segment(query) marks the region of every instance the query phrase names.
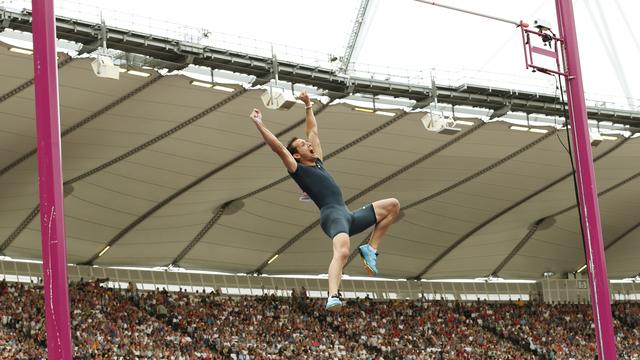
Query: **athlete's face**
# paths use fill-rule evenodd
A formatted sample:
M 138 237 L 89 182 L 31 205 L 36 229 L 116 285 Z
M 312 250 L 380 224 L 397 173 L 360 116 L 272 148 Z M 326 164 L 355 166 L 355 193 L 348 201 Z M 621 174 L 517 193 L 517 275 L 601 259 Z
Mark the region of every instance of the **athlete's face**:
M 297 139 L 293 145 L 297 148 L 297 153 L 293 155 L 299 160 L 316 160 L 317 156 L 314 151 L 312 144 L 310 142 L 303 139 Z

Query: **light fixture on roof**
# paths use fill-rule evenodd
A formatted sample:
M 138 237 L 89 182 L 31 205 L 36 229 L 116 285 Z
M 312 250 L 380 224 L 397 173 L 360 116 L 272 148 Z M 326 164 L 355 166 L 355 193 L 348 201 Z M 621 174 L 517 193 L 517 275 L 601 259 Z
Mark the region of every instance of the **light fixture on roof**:
M 443 113 L 438 114 L 432 111 L 426 113 L 421 119 L 421 121 L 426 130 L 446 135 L 453 135 L 461 131 L 461 129 L 455 127 L 455 122 L 452 117 L 445 117 Z
M 460 125 L 471 126 L 475 125 L 475 123 L 471 121 L 461 120 L 455 120 L 455 125 Z
M 190 84 L 195 86 L 207 88 L 212 88 L 216 90 L 227 92 L 233 92 L 236 90 L 234 89 L 235 88 L 218 85 L 214 85 L 213 83 L 209 82 L 205 82 L 196 80 L 192 80 L 191 82 L 190 80 Z
M 213 84 L 206 82 L 204 82 L 193 80 L 189 82 L 191 83 L 190 84 L 195 86 L 207 88 L 212 88 L 213 86 Z
M 576 272 L 576 273 L 580 273 L 586 269 L 587 267 L 586 263 L 585 265 L 581 266 Z
M 296 103 L 296 99 L 293 93 L 293 83 L 291 91 L 286 91 L 282 88 L 278 87 L 278 77 L 279 67 L 276 55 L 274 54 L 272 48 L 272 68 L 273 82 L 269 82 L 269 89 L 265 90 L 261 96 L 261 99 L 265 107 L 272 110 L 290 110 Z
M 276 260 L 279 255 L 280 254 L 275 254 L 267 263 L 267 264 L 271 264 L 272 262 Z
M 110 248 L 110 245 L 107 245 L 98 255 L 98 257 L 100 257 L 106 253 Z
M 589 132 L 591 142 L 591 146 L 594 147 L 598 146 L 603 140 L 615 141 L 618 139 L 616 136 L 604 135 L 601 134 L 598 129 L 590 129 Z
M 33 51 L 29 49 L 18 48 L 16 47 L 12 47 L 8 49 L 10 50 L 9 51 L 20 54 L 27 55 L 32 55 L 33 53 Z
M 293 94 L 280 88 L 271 88 L 264 91 L 261 97 L 263 103 L 266 108 L 274 110 L 288 110 L 292 108 L 295 104 L 296 100 Z
M 527 131 L 535 133 L 540 133 L 544 134 L 549 132 L 548 131 L 547 129 L 534 128 L 531 128 Z
M 545 134 L 549 132 L 549 130 L 547 129 L 529 127 L 523 126 L 513 125 L 509 127 L 511 130 L 527 132 L 538 133 Z
M 604 140 L 602 136 L 597 129 L 589 129 L 590 142 L 592 147 L 596 147 Z
M 598 146 L 603 140 L 607 140 L 616 141 L 618 138 L 615 136 L 603 135 L 600 133 L 600 129 L 599 127 L 600 123 L 594 121 L 596 126 L 595 128 L 590 127 L 589 130 L 589 134 L 591 142 L 591 146 L 594 147 Z M 613 124 L 614 127 L 617 124 Z
M 106 44 L 107 36 L 106 26 L 103 18 L 98 36 L 98 41 L 101 43 L 99 49 L 96 54 L 96 58 L 92 61 L 91 66 L 95 75 L 101 78 L 106 78 L 119 80 L 120 68 L 113 63 L 114 58 L 109 53 L 107 49 L 107 42 Z
M 118 80 L 120 72 L 120 67 L 113 64 L 113 59 L 109 56 L 104 54 L 100 54 L 92 61 L 91 66 L 95 75 L 101 78 L 106 78 Z
M 146 77 L 152 76 L 151 75 L 150 73 L 134 70 L 128 70 L 127 73 L 135 76 Z
M 230 87 L 223 86 L 219 85 L 214 85 L 212 89 L 226 92 L 234 92 L 235 90 L 234 88 Z
M 374 113 L 375 111 L 374 109 L 358 107 L 354 107 L 353 110 L 356 111 L 368 113 Z
M 393 112 L 383 111 L 377 110 L 379 111 L 375 111 L 375 114 L 385 116 L 394 116 L 397 114 Z

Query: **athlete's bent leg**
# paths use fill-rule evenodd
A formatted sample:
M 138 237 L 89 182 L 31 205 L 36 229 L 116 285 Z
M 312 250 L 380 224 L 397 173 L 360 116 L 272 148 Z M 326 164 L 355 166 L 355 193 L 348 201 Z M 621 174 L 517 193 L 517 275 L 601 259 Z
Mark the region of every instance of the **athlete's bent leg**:
M 373 203 L 375 213 L 377 222 L 368 243 L 376 252 L 381 239 L 388 229 L 398 216 L 400 209 L 400 204 L 398 200 L 394 198 L 387 198 L 389 199 L 380 200 Z
M 363 260 L 364 267 L 369 275 L 373 275 L 378 274 L 377 261 L 377 249 L 381 239 L 388 229 L 391 224 L 396 220 L 400 207 L 399 201 L 394 198 L 385 199 L 377 201 L 372 204 L 376 218 L 376 224 L 373 232 L 367 244 L 359 246 L 358 250 Z

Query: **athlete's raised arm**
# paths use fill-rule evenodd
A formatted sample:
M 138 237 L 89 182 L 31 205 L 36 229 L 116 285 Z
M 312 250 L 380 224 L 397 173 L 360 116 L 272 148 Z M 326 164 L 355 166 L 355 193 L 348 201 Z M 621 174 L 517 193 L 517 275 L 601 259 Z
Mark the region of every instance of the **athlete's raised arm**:
M 270 132 L 265 126 L 262 120 L 262 115 L 259 109 L 253 109 L 250 115 L 250 117 L 254 122 L 258 130 L 264 139 L 265 142 L 280 158 L 288 171 L 291 173 L 295 172 L 297 167 L 297 163 L 294 158 L 291 154 L 277 138 L 277 137 Z
M 311 144 L 314 150 L 314 152 L 320 160 L 323 160 L 323 153 L 319 139 L 318 134 L 318 128 L 316 120 L 313 112 L 313 108 L 308 94 L 305 91 L 300 94 L 301 95 L 297 98 L 303 101 L 305 105 L 306 127 L 306 135 L 308 140 Z

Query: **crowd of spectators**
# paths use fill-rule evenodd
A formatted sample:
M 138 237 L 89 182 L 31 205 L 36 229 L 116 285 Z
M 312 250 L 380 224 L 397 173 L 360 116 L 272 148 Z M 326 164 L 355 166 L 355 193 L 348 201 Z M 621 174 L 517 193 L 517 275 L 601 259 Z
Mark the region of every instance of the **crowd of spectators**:
M 340 312 L 330 313 L 324 310 L 325 299 L 308 298 L 304 292 L 286 298 L 273 295 L 229 297 L 218 294 L 157 291 L 138 291 L 132 284 L 126 291 L 101 286 L 97 281 L 70 284 L 71 329 L 75 359 L 405 359 L 594 359 L 596 351 L 590 305 L 552 305 L 528 302 L 495 303 L 412 300 L 394 300 L 376 301 L 367 298 L 348 300 Z M 4 282 L 0 283 L 0 359 L 46 359 L 46 335 L 42 289 L 36 285 Z M 636 303 L 613 304 L 619 358 L 640 360 L 640 305 Z
M 583 304 L 532 304 L 518 305 L 513 303 L 496 305 L 485 303 L 468 304 L 458 311 L 465 313 L 470 313 L 472 317 L 479 319 L 484 328 L 501 337 L 505 338 L 536 355 L 540 359 L 594 359 L 596 354 L 595 331 L 592 319 L 592 310 L 591 305 Z M 614 330 L 620 359 L 640 359 L 640 328 L 636 327 L 622 321 L 614 310 Z M 638 321 L 640 307 L 638 303 L 622 303 L 613 305 L 614 309 L 619 308 L 628 310 L 629 321 Z

